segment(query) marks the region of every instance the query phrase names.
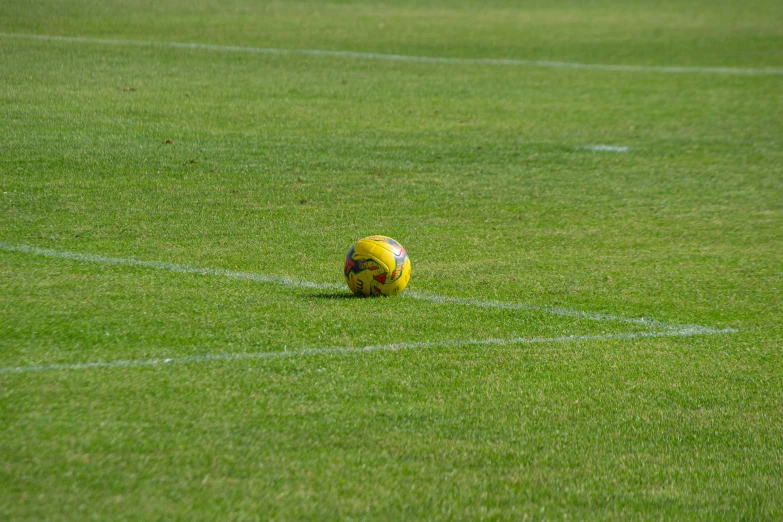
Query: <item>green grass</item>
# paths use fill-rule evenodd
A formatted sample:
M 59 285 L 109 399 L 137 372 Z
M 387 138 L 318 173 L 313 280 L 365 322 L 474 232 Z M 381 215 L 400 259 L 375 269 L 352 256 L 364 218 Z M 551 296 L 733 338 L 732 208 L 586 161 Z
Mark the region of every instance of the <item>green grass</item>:
M 28 39 L 10 33 L 453 57 L 537 59 L 604 64 L 764 68 L 783 66 L 783 9 L 779 2 L 332 2 L 123 2 L 9 1 L 0 7 L 0 244 L 290 277 L 318 283 L 341 283 L 343 257 L 354 240 L 377 232 L 405 244 L 414 263 L 410 292 L 581 310 L 738 330 L 724 335 L 492 345 L 440 345 L 391 351 L 329 353 L 179 364 L 12 373 L 3 368 L 71 364 L 431 342 L 615 334 L 642 331 L 638 325 L 559 316 L 548 312 L 435 303 L 403 296 L 387 299 L 346 299 L 347 289 L 297 288 L 222 277 L 41 256 L 0 248 L 0 520 L 605 519 L 630 520 L 781 519 L 783 509 L 783 76 L 578 70 L 457 63 L 423 63 Z M 625 153 L 591 151 L 596 143 L 629 147 Z

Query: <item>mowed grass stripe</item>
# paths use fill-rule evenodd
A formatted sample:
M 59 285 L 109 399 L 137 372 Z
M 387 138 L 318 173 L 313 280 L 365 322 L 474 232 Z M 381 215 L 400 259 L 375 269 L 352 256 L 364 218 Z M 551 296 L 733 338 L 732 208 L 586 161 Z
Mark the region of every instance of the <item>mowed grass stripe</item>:
M 344 289 L 343 285 L 331 283 L 318 283 L 281 276 L 191 266 L 166 262 L 137 260 L 132 258 L 121 258 L 41 248 L 25 245 L 18 245 L 0 242 L 0 250 L 94 263 L 144 267 L 180 273 L 210 275 L 292 287 L 323 289 Z M 708 326 L 688 324 L 671 324 L 647 318 L 636 318 L 571 309 L 566 307 L 540 306 L 524 303 L 514 303 L 487 299 L 450 297 L 422 292 L 409 291 L 402 295 L 410 298 L 423 300 L 439 304 L 449 304 L 487 308 L 514 309 L 542 312 L 556 315 L 596 321 L 614 322 L 638 325 L 650 328 L 656 328 L 673 335 L 685 335 L 716 334 L 733 332 L 733 329 L 720 329 Z
M 365 52 L 311 49 L 290 49 L 221 45 L 198 43 L 96 38 L 0 32 L 1 37 L 63 42 L 120 45 L 132 45 L 205 50 L 213 51 L 270 54 L 285 54 L 394 61 L 423 63 L 514 66 L 520 66 L 626 72 L 679 73 L 738 75 L 783 75 L 783 68 L 775 67 L 751 68 L 688 66 L 654 66 L 623 64 L 609 64 L 569 62 L 541 60 L 491 58 L 467 58 L 419 56 Z

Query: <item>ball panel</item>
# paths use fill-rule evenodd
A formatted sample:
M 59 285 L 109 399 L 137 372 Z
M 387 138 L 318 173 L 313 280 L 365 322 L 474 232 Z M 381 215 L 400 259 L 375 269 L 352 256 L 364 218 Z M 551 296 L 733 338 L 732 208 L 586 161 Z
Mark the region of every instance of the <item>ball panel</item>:
M 378 268 L 373 268 L 373 264 L 381 266 L 385 272 L 390 272 L 394 266 L 394 257 L 391 251 L 385 248 L 382 243 L 365 238 L 359 241 L 355 244 L 353 258 L 361 264 L 362 261 L 366 261 L 365 265 L 361 268 L 373 270 Z

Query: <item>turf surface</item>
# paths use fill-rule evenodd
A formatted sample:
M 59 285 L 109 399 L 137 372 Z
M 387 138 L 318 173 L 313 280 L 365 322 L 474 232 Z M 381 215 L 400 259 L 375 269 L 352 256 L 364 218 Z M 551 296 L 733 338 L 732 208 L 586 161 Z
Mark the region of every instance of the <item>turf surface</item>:
M 783 9 L 778 2 L 331 2 L 81 2 L 9 0 L 0 6 L 0 520 L 179 519 L 780 519 L 783 515 L 783 88 L 783 75 L 577 69 L 461 62 L 441 63 L 113 43 L 101 39 L 349 51 L 435 57 L 528 59 L 613 65 L 763 68 L 783 67 Z M 343 257 L 352 241 L 377 232 L 405 244 L 414 264 L 408 297 L 354 300 L 340 286 Z M 651 339 L 647 325 L 554 313 L 551 307 L 732 331 Z M 220 270 L 309 281 L 322 286 L 300 287 L 215 275 Z M 202 273 L 106 262 L 88 255 L 201 267 Z M 41 40 L 29 35 L 83 37 L 90 40 Z M 168 358 L 175 364 L 121 365 Z M 520 338 L 537 342 L 472 343 Z M 245 357 L 204 360 L 217 354 Z

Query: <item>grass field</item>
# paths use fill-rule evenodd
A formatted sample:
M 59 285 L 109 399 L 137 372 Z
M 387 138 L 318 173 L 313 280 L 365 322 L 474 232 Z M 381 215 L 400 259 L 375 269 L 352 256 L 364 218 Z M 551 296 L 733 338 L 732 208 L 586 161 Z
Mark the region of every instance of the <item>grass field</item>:
M 8 0 L 0 3 L 0 520 L 660 520 L 782 520 L 783 509 L 783 4 L 778 1 L 504 1 L 336 2 Z M 354 241 L 371 233 L 392 236 L 408 248 L 414 275 L 404 295 L 386 299 L 351 298 L 342 280 L 343 257 Z

